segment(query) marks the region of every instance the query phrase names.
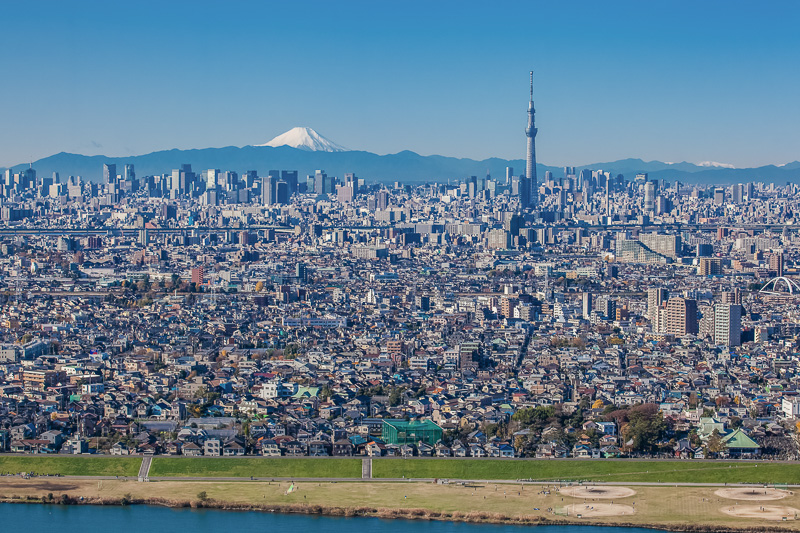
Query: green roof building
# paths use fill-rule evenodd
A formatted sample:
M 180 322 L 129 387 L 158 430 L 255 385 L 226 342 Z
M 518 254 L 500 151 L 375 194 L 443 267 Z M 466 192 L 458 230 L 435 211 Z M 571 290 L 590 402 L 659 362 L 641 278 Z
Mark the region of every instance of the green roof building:
M 383 420 L 382 431 L 382 438 L 386 443 L 398 445 L 412 444 L 416 444 L 421 441 L 432 446 L 442 439 L 443 432 L 442 428 L 430 420 L 416 421 L 394 420 Z
M 731 456 L 749 456 L 760 455 L 760 446 L 740 429 L 736 429 L 736 430 L 722 437 L 722 440 L 725 445 L 728 452 Z

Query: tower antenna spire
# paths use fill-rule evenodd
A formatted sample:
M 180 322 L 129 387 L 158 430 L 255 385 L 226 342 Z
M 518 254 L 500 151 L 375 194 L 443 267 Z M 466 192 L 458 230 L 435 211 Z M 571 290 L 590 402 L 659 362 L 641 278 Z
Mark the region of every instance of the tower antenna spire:
M 532 102 L 533 100 L 533 71 L 530 71 L 530 98 Z

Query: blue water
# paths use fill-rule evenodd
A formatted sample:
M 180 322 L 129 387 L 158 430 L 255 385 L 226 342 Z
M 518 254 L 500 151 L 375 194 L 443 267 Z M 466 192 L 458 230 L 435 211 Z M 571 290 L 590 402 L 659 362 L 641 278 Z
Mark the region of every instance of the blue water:
M 311 515 L 290 515 L 256 512 L 179 509 L 143 506 L 67 506 L 44 504 L 0 504 L 3 531 L 47 531 L 57 528 L 61 531 L 86 533 L 103 532 L 172 533 L 179 532 L 204 533 L 218 533 L 227 531 L 246 532 L 266 532 L 283 531 L 291 533 L 351 533 L 357 529 L 359 533 L 520 533 L 526 530 L 537 533 L 655 533 L 651 529 L 581 526 L 507 526 L 416 520 L 393 520 L 359 517 L 352 518 L 326 517 Z

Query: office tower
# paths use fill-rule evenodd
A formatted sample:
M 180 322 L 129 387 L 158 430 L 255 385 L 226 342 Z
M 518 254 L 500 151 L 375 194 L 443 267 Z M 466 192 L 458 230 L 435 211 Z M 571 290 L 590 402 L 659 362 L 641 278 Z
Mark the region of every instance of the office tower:
M 648 297 L 647 314 L 651 321 L 656 318 L 658 311 L 669 296 L 669 291 L 665 288 L 652 288 L 648 290 Z
M 519 197 L 519 204 L 520 208 L 527 208 L 530 204 L 530 198 L 529 185 L 530 181 L 524 176 L 512 176 L 511 195 Z
M 327 179 L 327 174 L 322 170 L 316 170 L 314 177 L 314 193 L 318 195 L 325 194 L 325 187 Z
M 724 202 L 725 194 L 725 190 L 722 188 L 716 188 L 714 191 L 714 203 L 717 205 L 722 205 Z
M 289 184 L 282 180 L 281 180 L 276 183 L 275 190 L 275 203 L 279 205 L 284 205 L 289 203 L 290 195 L 290 188 Z
M 123 180 L 130 182 L 135 181 L 135 173 L 134 164 L 125 164 L 123 168 L 124 169 L 123 174 Z
M 337 198 L 339 202 L 344 204 L 352 202 L 354 198 L 355 194 L 355 190 L 357 187 L 354 174 L 345 174 L 345 181 L 344 185 L 340 185 L 337 189 Z
M 283 170 L 281 173 L 281 179 L 288 184 L 289 190 L 289 197 L 295 194 L 299 194 L 298 175 L 298 171 Z
M 305 282 L 307 279 L 307 268 L 305 264 L 301 262 L 297 262 L 295 269 L 295 277 L 300 281 Z
M 220 169 L 208 169 L 206 173 L 206 190 L 215 190 L 219 184 L 219 177 Z
M 115 182 L 117 177 L 116 170 L 116 164 L 103 164 L 103 183 L 109 184 Z
M 513 175 L 513 167 L 506 167 L 506 180 L 505 185 L 508 186 L 511 184 L 511 180 Z
M 519 235 L 520 229 L 524 224 L 524 220 L 519 214 L 514 214 L 506 213 L 506 218 L 504 222 L 504 229 L 509 232 L 514 236 Z
M 731 198 L 733 202 L 737 204 L 742 203 L 744 195 L 744 184 L 735 184 L 731 186 Z
M 713 245 L 705 243 L 698 243 L 696 247 L 696 257 L 710 257 L 713 253 Z
M 714 343 L 723 346 L 739 346 L 741 343 L 741 306 L 736 304 L 728 303 L 721 303 L 714 305 L 713 330 Z
M 529 181 L 529 198 L 534 206 L 538 201 L 538 184 L 536 170 L 535 137 L 538 131 L 535 127 L 535 122 L 534 117 L 535 113 L 533 97 L 533 73 L 531 70 L 530 75 L 530 99 L 528 109 L 528 121 L 526 130 L 527 142 L 526 177 Z
M 654 211 L 655 205 L 655 182 L 649 181 L 644 183 L 644 199 L 643 210 L 646 212 L 650 212 Z
M 769 270 L 775 272 L 775 275 L 779 277 L 783 276 L 784 270 L 784 262 L 783 253 L 781 250 L 780 252 L 772 254 L 769 259 Z
M 257 171 L 253 170 L 246 170 L 242 175 L 242 179 L 246 188 L 254 188 L 258 175 Z
M 181 169 L 173 169 L 172 172 L 170 182 L 170 190 L 172 195 L 175 196 L 180 193 L 181 173 Z
M 565 178 L 576 175 L 575 168 L 576 167 L 565 166 L 564 169 L 564 176 Z
M 666 324 L 665 333 L 680 336 L 691 334 L 697 335 L 698 331 L 697 304 L 696 300 L 692 300 L 678 297 L 668 299 L 666 313 Z
M 386 210 L 389 204 L 389 196 L 388 191 L 384 190 L 380 190 L 376 195 L 376 209 L 381 210 Z
M 270 175 L 262 178 L 262 205 L 269 206 L 276 204 L 276 193 L 277 177 L 273 175 Z
M 591 315 L 592 311 L 592 294 L 585 291 L 582 295 L 582 315 L 584 319 L 589 319 Z

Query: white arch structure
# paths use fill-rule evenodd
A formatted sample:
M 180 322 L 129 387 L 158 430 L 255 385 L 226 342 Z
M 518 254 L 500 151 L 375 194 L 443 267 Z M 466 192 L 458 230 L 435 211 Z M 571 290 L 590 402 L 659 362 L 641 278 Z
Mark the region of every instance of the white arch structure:
M 795 281 L 783 276 L 777 277 L 770 280 L 760 289 L 759 293 L 779 295 L 792 294 L 800 294 L 800 286 Z M 786 286 L 786 290 L 779 290 L 781 283 Z

